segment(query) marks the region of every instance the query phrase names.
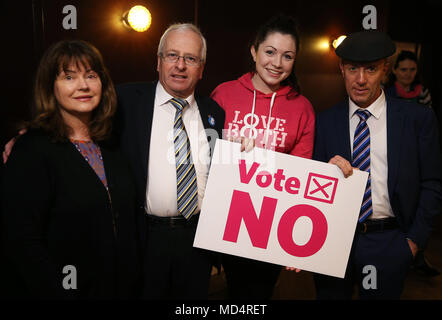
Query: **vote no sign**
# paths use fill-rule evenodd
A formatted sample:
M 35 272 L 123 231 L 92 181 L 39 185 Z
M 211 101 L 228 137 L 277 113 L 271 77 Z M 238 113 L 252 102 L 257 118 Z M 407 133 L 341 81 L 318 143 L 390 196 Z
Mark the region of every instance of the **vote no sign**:
M 355 170 L 351 177 L 345 178 L 339 168 L 333 165 L 257 148 L 248 153 L 240 151 L 240 144 L 217 139 L 213 156 L 206 189 L 194 242 L 196 247 L 301 269 L 343 278 L 344 276 L 367 179 L 368 173 Z

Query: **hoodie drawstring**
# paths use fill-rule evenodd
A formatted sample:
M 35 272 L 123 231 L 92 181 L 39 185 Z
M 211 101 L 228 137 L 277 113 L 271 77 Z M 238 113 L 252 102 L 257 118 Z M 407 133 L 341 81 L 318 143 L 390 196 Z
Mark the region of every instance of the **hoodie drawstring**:
M 252 122 L 254 118 L 255 107 L 256 97 L 256 90 L 254 90 L 254 94 L 252 108 Z
M 264 143 L 265 148 L 267 149 L 267 145 L 269 134 L 271 118 L 272 110 L 276 96 L 276 94 L 278 93 L 274 92 L 271 99 L 268 117 L 266 128 Z M 256 90 L 252 91 L 254 92 L 252 108 L 252 115 L 251 117 L 252 121 L 253 121 L 255 113 L 256 95 Z M 250 139 L 250 135 L 249 133 L 249 137 Z
M 276 96 L 276 92 L 274 92 L 271 99 L 269 111 L 267 124 L 266 128 L 265 141 L 264 139 L 265 144 L 265 148 L 267 149 L 267 145 L 269 133 L 270 127 L 271 118 L 272 110 L 274 103 L 275 98 Z

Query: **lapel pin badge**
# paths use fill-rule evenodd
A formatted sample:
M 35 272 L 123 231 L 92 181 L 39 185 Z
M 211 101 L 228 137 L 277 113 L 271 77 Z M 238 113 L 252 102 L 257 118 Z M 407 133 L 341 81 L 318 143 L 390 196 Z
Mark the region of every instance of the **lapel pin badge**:
M 211 126 L 214 127 L 215 125 L 215 120 L 213 116 L 211 115 L 208 116 L 208 121 Z

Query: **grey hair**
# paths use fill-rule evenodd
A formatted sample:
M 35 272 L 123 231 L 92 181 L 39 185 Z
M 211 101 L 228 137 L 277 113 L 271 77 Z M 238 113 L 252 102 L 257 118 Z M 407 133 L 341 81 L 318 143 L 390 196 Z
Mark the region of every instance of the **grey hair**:
M 204 63 L 206 61 L 207 49 L 206 40 L 201 32 L 198 27 L 193 24 L 189 23 L 178 23 L 170 26 L 168 28 L 163 34 L 160 40 L 157 53 L 158 57 L 161 54 L 164 46 L 165 41 L 168 35 L 171 31 L 180 30 L 180 31 L 189 30 L 195 32 L 200 38 L 202 43 L 201 54 L 201 59 Z

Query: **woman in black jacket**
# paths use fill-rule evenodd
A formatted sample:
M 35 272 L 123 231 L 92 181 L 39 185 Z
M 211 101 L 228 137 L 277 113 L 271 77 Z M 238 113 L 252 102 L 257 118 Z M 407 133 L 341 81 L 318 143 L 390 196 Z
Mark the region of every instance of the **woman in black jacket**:
M 37 72 L 34 90 L 33 117 L 28 132 L 17 140 L 5 166 L 3 186 L 3 223 L 6 255 L 17 271 L 23 285 L 21 293 L 23 297 L 42 298 L 128 298 L 136 296 L 139 283 L 139 227 L 135 201 L 135 191 L 130 171 L 117 149 L 109 141 L 112 120 L 116 107 L 116 95 L 111 80 L 98 50 L 84 41 L 61 41 L 49 48 L 41 59 Z

